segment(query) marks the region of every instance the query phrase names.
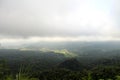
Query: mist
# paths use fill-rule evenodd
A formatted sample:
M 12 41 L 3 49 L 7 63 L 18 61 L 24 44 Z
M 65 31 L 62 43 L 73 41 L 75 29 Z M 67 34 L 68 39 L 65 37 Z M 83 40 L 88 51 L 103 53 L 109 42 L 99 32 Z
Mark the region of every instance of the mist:
M 86 40 L 93 41 L 114 40 L 118 40 L 120 39 L 119 34 L 119 27 L 120 25 L 119 14 L 120 11 L 118 2 L 120 1 L 116 0 L 73 0 L 47 0 L 41 1 L 43 0 L 34 0 L 36 1 L 30 0 L 10 0 L 12 1 L 6 0 L 1 0 L 0 3 L 0 41 L 3 42 L 8 42 L 31 41 L 31 42 L 38 41 L 51 41 L 49 40 L 56 41 L 83 41 L 88 41 Z

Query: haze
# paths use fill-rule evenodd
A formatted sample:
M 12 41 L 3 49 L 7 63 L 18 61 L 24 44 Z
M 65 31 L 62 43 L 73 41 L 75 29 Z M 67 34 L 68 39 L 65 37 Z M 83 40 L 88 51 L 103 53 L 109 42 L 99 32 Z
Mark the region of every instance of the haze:
M 119 0 L 0 0 L 0 42 L 4 44 L 5 43 L 18 43 L 29 42 L 48 41 L 109 41 L 120 40 L 120 31 L 119 33 L 120 27 L 120 15 L 120 11 Z

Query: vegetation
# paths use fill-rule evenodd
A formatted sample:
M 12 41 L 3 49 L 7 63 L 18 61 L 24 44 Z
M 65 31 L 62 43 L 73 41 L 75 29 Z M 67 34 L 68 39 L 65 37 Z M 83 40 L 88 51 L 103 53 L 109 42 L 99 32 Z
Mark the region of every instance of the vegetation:
M 70 46 L 65 49 L 54 49 L 48 50 L 44 49 L 44 51 L 40 50 L 28 49 L 23 50 L 19 49 L 0 49 L 0 80 L 120 80 L 120 52 L 119 47 L 113 48 L 114 46 L 107 47 L 98 45 L 100 46 L 95 45 L 95 47 L 92 46 L 85 48 L 77 46 L 72 47 Z M 69 57 L 67 56 L 68 54 L 69 56 Z

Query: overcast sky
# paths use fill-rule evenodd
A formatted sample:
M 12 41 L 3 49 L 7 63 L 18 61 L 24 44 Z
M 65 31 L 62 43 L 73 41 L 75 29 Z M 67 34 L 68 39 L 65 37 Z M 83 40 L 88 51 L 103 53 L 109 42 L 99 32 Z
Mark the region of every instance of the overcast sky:
M 85 40 L 89 40 L 93 41 L 98 40 L 119 40 L 120 36 L 120 5 L 119 7 L 120 1 L 118 0 L 0 0 L 0 40 L 1 42 L 5 42 L 28 41 L 42 41 L 40 40 L 47 41 L 67 41 L 72 40 L 70 41 Z

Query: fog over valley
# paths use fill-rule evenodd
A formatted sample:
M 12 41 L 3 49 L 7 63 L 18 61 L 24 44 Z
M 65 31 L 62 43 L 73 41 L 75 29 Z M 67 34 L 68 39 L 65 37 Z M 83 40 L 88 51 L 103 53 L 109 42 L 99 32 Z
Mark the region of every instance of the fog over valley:
M 34 0 L 36 1 L 30 0 L 10 0 L 12 1 L 6 0 L 1 0 L 0 3 L 0 42 L 2 43 L 11 42 L 9 43 L 15 42 L 20 43 L 25 42 L 44 41 L 98 41 L 119 40 L 119 28 L 120 24 L 119 23 L 119 16 L 120 11 L 119 6 L 119 0 L 73 0 L 47 0 L 41 1 L 43 0 Z
M 120 0 L 0 0 L 0 80 L 120 80 Z

